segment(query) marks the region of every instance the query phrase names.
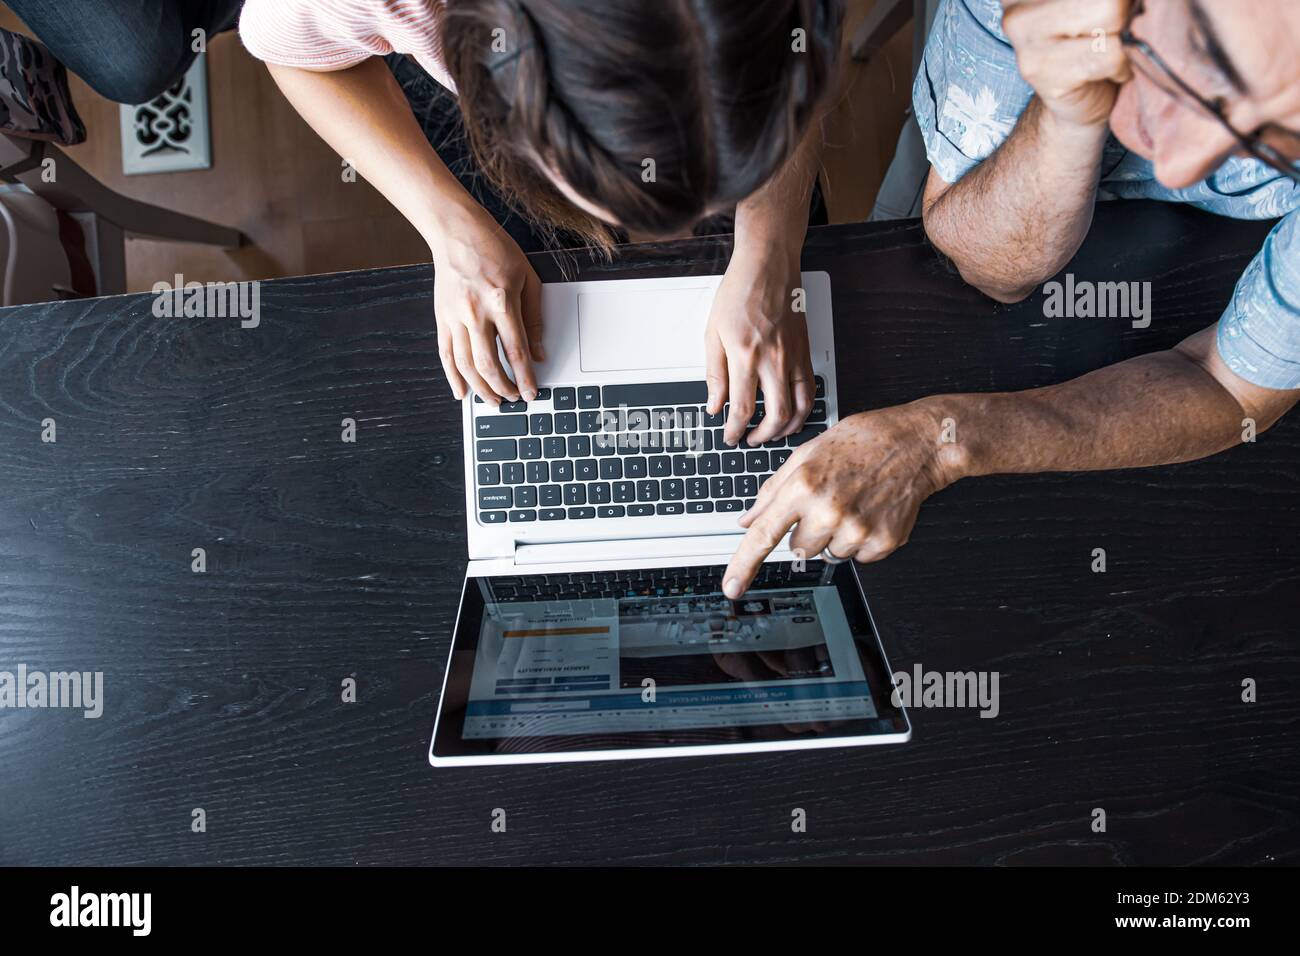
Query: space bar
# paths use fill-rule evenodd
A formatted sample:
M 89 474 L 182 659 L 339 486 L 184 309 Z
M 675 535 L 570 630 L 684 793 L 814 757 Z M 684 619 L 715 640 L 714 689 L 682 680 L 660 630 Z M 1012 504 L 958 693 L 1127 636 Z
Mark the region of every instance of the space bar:
M 683 404 L 703 404 L 707 399 L 707 384 L 701 380 L 691 382 L 655 383 L 604 386 L 602 390 L 602 401 L 605 408 L 663 406 Z

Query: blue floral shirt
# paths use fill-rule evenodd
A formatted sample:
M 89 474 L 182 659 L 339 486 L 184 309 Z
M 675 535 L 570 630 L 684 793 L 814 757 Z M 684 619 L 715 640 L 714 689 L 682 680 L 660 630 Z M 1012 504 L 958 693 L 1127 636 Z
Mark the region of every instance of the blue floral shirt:
M 1217 342 L 1221 358 L 1237 375 L 1257 385 L 1277 389 L 1300 389 L 1300 211 L 1300 186 L 1256 160 L 1231 158 L 1206 180 L 1186 189 L 1171 190 L 1158 183 L 1152 164 L 1126 149 L 1112 137 L 1106 147 L 1099 199 L 1145 199 L 1187 203 L 1226 217 L 1263 220 L 1283 217 L 1243 275 L 1218 325 Z M 932 168 L 947 182 L 954 183 L 995 151 L 1005 141 L 1034 92 L 1018 73 L 1014 51 L 1001 27 L 1002 11 L 1000 0 L 941 0 L 913 92 L 914 106 Z

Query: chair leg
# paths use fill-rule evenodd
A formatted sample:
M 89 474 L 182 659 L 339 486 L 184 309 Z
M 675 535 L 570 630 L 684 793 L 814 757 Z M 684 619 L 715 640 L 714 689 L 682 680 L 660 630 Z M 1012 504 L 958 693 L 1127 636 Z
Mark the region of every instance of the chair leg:
M 70 213 L 91 212 L 133 235 L 233 248 L 243 245 L 246 239 L 238 230 L 126 197 L 106 187 L 57 148 L 44 143 L 44 159 L 53 159 L 54 181 L 49 183 L 41 165 L 19 172 L 13 177 L 56 207 Z

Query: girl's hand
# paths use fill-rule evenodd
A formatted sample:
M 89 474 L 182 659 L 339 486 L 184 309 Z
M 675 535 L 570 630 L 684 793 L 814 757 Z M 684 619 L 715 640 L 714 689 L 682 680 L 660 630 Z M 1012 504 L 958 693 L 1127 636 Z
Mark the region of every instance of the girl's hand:
M 462 400 L 471 390 L 494 407 L 504 400 L 535 399 L 537 386 L 530 361 L 543 361 L 540 282 L 530 263 L 510 236 L 480 207 L 462 209 L 451 220 L 443 223 L 431 245 L 435 271 L 434 300 L 441 363 L 455 397 Z M 503 366 L 497 353 L 498 337 L 509 367 Z
M 800 285 L 799 253 L 778 249 L 752 253 L 737 247 L 714 299 L 706 331 L 706 370 L 709 413 L 717 415 L 729 399 L 731 409 L 724 428 L 725 441 L 735 446 L 744 436 L 756 406 L 756 390 L 762 388 L 763 416 L 748 438 L 751 446 L 798 431 L 813 405 L 815 387 L 804 312 L 794 312 L 793 290 Z

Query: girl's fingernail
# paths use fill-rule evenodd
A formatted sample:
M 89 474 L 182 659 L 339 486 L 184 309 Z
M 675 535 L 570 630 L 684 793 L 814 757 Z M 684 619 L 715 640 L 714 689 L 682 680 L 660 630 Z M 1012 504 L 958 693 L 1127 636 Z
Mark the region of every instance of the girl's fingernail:
M 724 582 L 723 589 L 725 594 L 732 599 L 736 599 L 740 597 L 741 593 L 738 582 L 735 578 L 729 578 Z

